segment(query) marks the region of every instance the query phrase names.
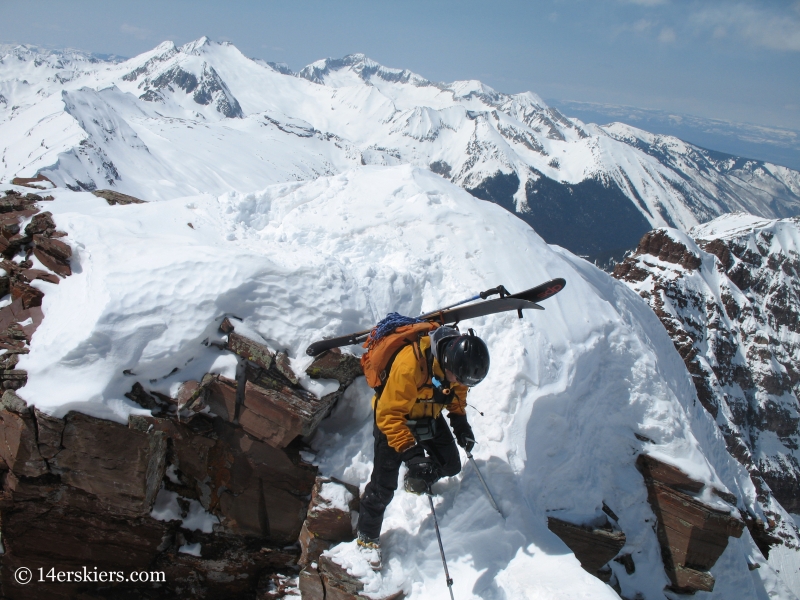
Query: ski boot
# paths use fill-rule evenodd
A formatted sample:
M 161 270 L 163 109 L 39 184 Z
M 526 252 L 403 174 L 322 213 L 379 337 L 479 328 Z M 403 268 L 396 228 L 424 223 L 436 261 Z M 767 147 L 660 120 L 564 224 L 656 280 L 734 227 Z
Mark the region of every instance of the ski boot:
M 404 490 L 409 493 L 417 495 L 421 495 L 429 492 L 430 488 L 430 484 L 424 479 L 415 477 L 409 477 L 407 472 L 404 477 Z
M 379 538 L 370 538 L 359 531 L 357 538 L 357 544 L 362 554 L 369 564 L 373 571 L 380 571 L 382 567 L 382 556 Z

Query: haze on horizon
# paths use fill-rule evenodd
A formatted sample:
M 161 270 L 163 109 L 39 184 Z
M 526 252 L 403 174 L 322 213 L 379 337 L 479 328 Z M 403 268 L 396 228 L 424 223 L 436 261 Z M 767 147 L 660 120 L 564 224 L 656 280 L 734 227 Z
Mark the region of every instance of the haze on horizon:
M 800 0 L 511 0 L 444 0 L 434 3 L 409 0 L 403 3 L 307 0 L 303 2 L 176 0 L 166 3 L 150 0 L 107 2 L 96 0 L 30 0 L 0 5 L 0 19 L 8 25 L 0 35 L 0 43 L 29 43 L 51 48 L 74 48 L 88 52 L 134 56 L 170 39 L 178 45 L 206 35 L 217 41 L 230 41 L 248 56 L 287 64 L 295 71 L 318 59 L 360 52 L 387 66 L 408 69 L 436 82 L 475 78 L 507 94 L 531 90 L 559 107 L 559 101 L 620 105 L 793 130 L 784 163 L 797 169 L 800 161 Z M 656 121 L 637 125 L 654 132 L 671 133 Z

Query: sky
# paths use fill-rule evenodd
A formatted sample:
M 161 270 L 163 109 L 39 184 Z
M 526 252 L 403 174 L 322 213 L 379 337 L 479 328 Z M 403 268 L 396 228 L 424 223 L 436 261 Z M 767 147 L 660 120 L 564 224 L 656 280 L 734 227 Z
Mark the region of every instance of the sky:
M 211 1 L 207 0 L 0 0 L 0 43 L 28 43 L 57 48 L 69 47 L 91 52 L 134 56 L 168 39 L 180 45 L 205 35 L 216 41 L 231 41 L 247 56 L 288 64 L 295 71 L 318 59 L 362 52 L 385 66 L 409 69 L 435 82 L 475 78 L 505 93 L 532 91 L 548 99 L 615 104 L 800 130 L 800 0 L 408 0 L 391 2 L 382 0 L 294 0 L 287 2 L 244 0 Z

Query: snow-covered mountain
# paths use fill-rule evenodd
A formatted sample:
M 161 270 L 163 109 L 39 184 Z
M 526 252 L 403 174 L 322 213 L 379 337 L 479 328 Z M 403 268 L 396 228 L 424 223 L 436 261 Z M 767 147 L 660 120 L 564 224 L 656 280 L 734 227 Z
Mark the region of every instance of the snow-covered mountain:
M 688 235 L 673 229 L 654 230 L 644 237 L 635 253 L 616 266 L 615 276 L 625 281 L 647 301 L 664 324 L 694 380 L 699 400 L 717 423 L 731 452 L 750 472 L 761 503 L 768 508 L 772 495 L 790 512 L 800 511 L 800 348 L 800 219 L 767 220 L 740 213 L 725 215 L 691 230 Z M 780 533 L 779 519 L 771 518 L 769 528 L 773 536 Z
M 499 502 L 503 517 L 492 510 L 471 468 L 436 486 L 434 499 L 457 599 L 674 598 L 664 558 L 648 482 L 636 468 L 643 457 L 663 462 L 697 487 L 678 493 L 685 505 L 705 507 L 712 519 L 768 518 L 746 469 L 727 453 L 724 437 L 697 397 L 691 378 L 658 318 L 633 290 L 568 251 L 548 245 L 524 223 L 498 207 L 475 198 L 424 168 L 362 166 L 314 181 L 279 184 L 251 194 L 202 195 L 117 207 L 91 194 L 56 188 L 45 206 L 72 250 L 70 277 L 30 283 L 43 293 L 42 320 L 17 368 L 26 370 L 28 383 L 16 391 L 49 424 L 68 418 L 62 444 L 70 449 L 75 437 L 74 411 L 122 423 L 149 413 L 128 394 L 134 382 L 165 399 L 180 397 L 181 383 L 213 374 L 236 378 L 237 356 L 221 349 L 219 323 L 223 315 L 237 315 L 250 334 L 287 353 L 293 372 L 301 374 L 311 359 L 303 352 L 309 341 L 365 328 L 391 309 L 414 315 L 501 283 L 514 292 L 555 277 L 566 277 L 567 288 L 521 320 L 512 312 L 470 321 L 492 350 L 492 365 L 488 378 L 471 392 L 469 415 L 479 441 L 474 454 Z M 346 568 L 370 598 L 385 598 L 402 590 L 409 600 L 448 597 L 427 499 L 399 491 L 384 522 L 385 567 L 379 575 L 371 572 L 350 541 L 334 547 L 328 556 Z M 798 536 L 789 514 L 775 503 L 770 509 L 783 520 L 787 544 L 764 556 L 747 528 L 703 538 L 702 523 L 691 529 L 707 546 L 720 545 L 721 555 L 707 574 L 691 563 L 684 571 L 710 579 L 714 591 L 698 593 L 698 598 L 797 598 Z M 178 499 L 209 527 L 198 533 L 159 504 L 150 516 L 169 520 L 192 554 L 160 555 L 175 577 L 212 569 L 225 531 L 210 522 L 232 527 L 229 509 L 176 486 L 202 459 L 201 432 L 224 432 L 225 417 L 206 408 L 188 427 L 166 419 L 151 421 L 171 437 L 180 426 L 193 445 L 186 455 L 167 453 L 165 485 L 176 484 L 159 497 Z M 372 440 L 371 391 L 360 377 L 309 441 L 308 455 L 324 474 L 363 488 L 370 473 Z M 570 549 L 546 526 L 551 518 L 590 528 L 606 527 L 624 535 L 617 561 L 604 558 L 607 584 L 583 570 Z M 62 481 L 100 495 L 98 480 L 70 474 L 76 458 L 55 458 Z M 232 460 L 228 497 L 239 494 L 244 505 L 258 507 L 236 484 L 252 467 Z M 57 475 L 41 480 L 22 478 L 27 487 L 11 490 L 22 507 Z M 258 578 L 251 571 L 199 585 L 243 584 Z M 301 380 L 318 395 L 327 394 L 337 382 Z M 237 452 L 265 446 L 242 433 Z M 4 533 L 7 561 L 23 545 Z M 224 467 L 224 455 L 209 461 L 214 474 Z M 163 552 L 160 533 L 149 552 Z M 133 524 L 140 528 L 151 522 L 144 516 Z M 32 255 L 33 269 L 46 268 Z M 26 549 L 41 558 L 42 549 Z
M 771 219 L 800 213 L 800 174 L 787 168 L 707 151 L 667 136 L 655 136 L 620 123 L 602 127 L 567 118 L 532 93 L 502 94 L 475 80 L 437 84 L 409 71 L 386 68 L 362 55 L 317 61 L 294 75 L 284 67 L 244 57 L 232 44 L 218 44 L 203 38 L 180 47 L 168 42 L 129 61 L 103 61 L 76 53 L 51 53 L 27 46 L 3 47 L 0 72 L 0 182 L 41 172 L 58 184 L 84 190 L 109 187 L 147 199 L 166 199 L 187 194 L 253 190 L 275 182 L 313 179 L 364 164 L 409 164 L 429 168 L 480 198 L 497 202 L 530 223 L 546 240 L 585 255 L 603 258 L 634 246 L 651 227 L 672 226 L 685 230 L 727 212 L 741 210 Z

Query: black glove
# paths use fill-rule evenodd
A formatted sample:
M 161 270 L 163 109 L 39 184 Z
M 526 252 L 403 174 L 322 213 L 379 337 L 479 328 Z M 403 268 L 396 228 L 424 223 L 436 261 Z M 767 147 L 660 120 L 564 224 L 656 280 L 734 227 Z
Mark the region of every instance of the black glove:
M 407 475 L 409 479 L 417 479 L 422 481 L 426 484 L 428 488 L 440 478 L 439 472 L 438 468 L 432 459 L 423 455 L 422 457 L 415 457 L 407 461 L 408 471 Z
M 458 444 L 468 452 L 470 453 L 475 444 L 473 431 L 465 415 L 453 414 L 449 415 L 450 423 Z

